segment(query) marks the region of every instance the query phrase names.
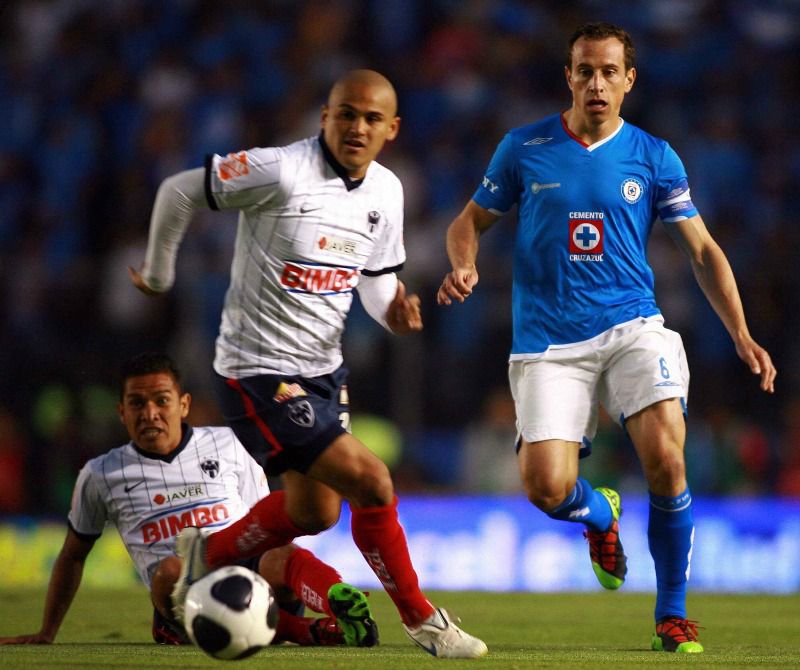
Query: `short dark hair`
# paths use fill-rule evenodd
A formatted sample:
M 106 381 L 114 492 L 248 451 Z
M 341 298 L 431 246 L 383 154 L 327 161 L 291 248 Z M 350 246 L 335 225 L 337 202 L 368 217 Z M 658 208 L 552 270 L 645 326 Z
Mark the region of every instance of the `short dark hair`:
M 165 354 L 158 352 L 145 352 L 134 355 L 124 362 L 120 369 L 119 380 L 119 387 L 120 399 L 123 399 L 127 380 L 133 377 L 157 373 L 168 373 L 173 379 L 180 390 L 181 384 L 181 373 L 171 358 Z
M 622 28 L 616 25 L 606 22 L 591 22 L 580 26 L 572 35 L 569 40 L 567 52 L 566 65 L 568 69 L 572 69 L 572 50 L 574 45 L 578 39 L 583 38 L 590 40 L 599 40 L 609 38 L 617 38 L 623 44 L 625 65 L 626 71 L 634 67 L 636 62 L 636 51 L 630 34 Z

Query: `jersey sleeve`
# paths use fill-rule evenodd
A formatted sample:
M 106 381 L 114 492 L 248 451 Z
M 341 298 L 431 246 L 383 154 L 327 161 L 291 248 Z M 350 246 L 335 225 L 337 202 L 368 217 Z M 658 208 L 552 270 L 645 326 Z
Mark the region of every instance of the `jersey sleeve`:
M 481 184 L 476 191 L 472 199 L 479 205 L 497 215 L 502 215 L 509 211 L 518 200 L 519 186 L 518 168 L 512 135 L 508 133 L 499 144 L 490 162 Z
M 78 535 L 87 538 L 95 538 L 101 535 L 108 519 L 108 511 L 107 506 L 97 487 L 96 474 L 90 461 L 80 470 L 73 492 L 70 511 L 68 517 L 69 525 Z
M 281 173 L 283 154 L 280 148 L 255 148 L 231 153 L 224 156 L 216 154 L 209 155 L 206 160 L 205 189 L 206 199 L 211 210 L 242 209 L 263 206 L 274 202 L 281 192 Z
M 404 198 L 402 187 L 399 180 L 395 178 L 392 181 L 392 189 L 385 206 L 386 220 L 375 248 L 365 264 L 362 274 L 366 276 L 373 276 L 401 270 L 406 259 L 403 236 Z M 379 219 L 377 225 L 381 225 Z
M 257 501 L 269 494 L 269 488 L 264 470 L 258 464 L 250 455 L 234 435 L 233 439 L 235 443 L 237 452 L 237 462 L 240 466 L 239 471 L 238 491 L 244 502 L 248 507 L 252 507 Z
M 698 211 L 692 202 L 687 174 L 682 162 L 672 147 L 667 144 L 664 151 L 656 183 L 656 208 L 659 218 L 665 223 L 674 223 L 697 215 Z

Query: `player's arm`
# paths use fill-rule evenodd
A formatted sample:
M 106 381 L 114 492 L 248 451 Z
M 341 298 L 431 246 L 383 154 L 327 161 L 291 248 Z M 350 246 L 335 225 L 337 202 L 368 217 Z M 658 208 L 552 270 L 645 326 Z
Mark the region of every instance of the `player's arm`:
M 180 244 L 196 209 L 208 207 L 205 192 L 205 171 L 202 167 L 177 173 L 165 179 L 158 189 L 151 217 L 147 249 L 144 263 L 140 270 L 128 267 L 129 274 L 134 285 L 143 292 L 149 295 L 156 295 L 167 291 L 173 286 L 175 275 L 175 262 Z
M 399 280 L 394 272 L 390 272 L 373 276 L 363 275 L 358 286 L 358 291 L 362 304 L 369 315 L 386 329 L 396 334 L 404 334 L 422 330 L 423 325 L 420 308 L 420 298 L 415 294 L 407 295 L 405 285 Z
M 53 642 L 80 584 L 86 558 L 94 544 L 94 539 L 82 538 L 69 527 L 64 543 L 54 564 L 49 583 L 45 604 L 41 629 L 37 633 L 8 637 L 0 637 L 0 644 L 48 644 Z
M 669 224 L 666 227 L 670 235 L 690 259 L 694 275 L 709 302 L 722 321 L 734 342 L 738 356 L 749 366 L 753 373 L 760 376 L 760 385 L 762 390 L 773 393 L 776 370 L 767 351 L 754 341 L 748 329 L 740 296 L 731 267 L 723 251 L 709 233 L 702 219 L 698 214 L 686 219 Z
M 449 226 L 446 238 L 446 247 L 452 270 L 445 276 L 442 284 L 437 292 L 437 302 L 441 305 L 450 305 L 453 299 L 461 303 L 470 295 L 479 278 L 476 265 L 480 235 L 484 232 L 500 218 L 497 214 L 477 204 L 474 200 L 470 200 L 464 209 Z

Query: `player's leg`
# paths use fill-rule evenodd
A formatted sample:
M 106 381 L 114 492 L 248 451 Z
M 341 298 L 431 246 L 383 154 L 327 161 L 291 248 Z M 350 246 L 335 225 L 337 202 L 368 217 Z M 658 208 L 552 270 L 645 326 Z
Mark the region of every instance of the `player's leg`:
M 351 434 L 343 433 L 313 463 L 306 474 L 325 483 L 349 501 L 351 509 L 351 531 L 355 543 L 397 607 L 406 631 L 414 642 L 431 654 L 442 657 L 467 658 L 482 656 L 487 652 L 486 645 L 480 640 L 464 632 L 450 620 L 446 613 L 431 604 L 420 589 L 418 578 L 412 563 L 405 534 L 398 520 L 397 500 L 389 471 L 384 463 Z
M 266 552 L 260 559 L 259 572 L 277 590 L 298 595 L 304 605 L 317 612 L 327 614 L 324 618 L 333 622 L 338 621 L 338 635 L 347 646 L 375 646 L 379 640 L 378 628 L 371 614 L 367 598 L 362 591 L 342 581 L 340 574 L 309 551 L 296 545 L 289 545 Z M 331 634 L 332 626 L 328 625 L 320 631 Z
M 637 450 L 650 490 L 648 541 L 656 572 L 657 592 L 655 612 L 656 632 L 653 641 L 654 649 L 693 653 L 704 651 L 698 641 L 695 624 L 687 619 L 686 596 L 694 534 L 692 499 L 686 480 L 683 452 L 685 436 L 685 424 L 681 402 L 677 399 L 660 401 L 626 420 L 626 426 Z
M 553 519 L 584 524 L 592 565 L 599 582 L 606 588 L 615 589 L 622 585 L 627 570 L 626 559 L 619 537 L 618 521 L 621 509 L 617 493 L 605 488 L 594 489 L 586 480 L 578 476 L 579 455 L 590 453 L 597 417 L 597 400 L 595 391 L 599 371 L 593 363 L 596 353 L 578 348 L 551 352 L 537 360 L 513 361 L 509 367 L 509 379 L 516 410 L 519 439 L 518 457 L 521 477 L 528 499 Z
M 154 641 L 159 644 L 170 645 L 176 645 L 191 644 L 182 626 L 173 615 L 170 597 L 173 587 L 179 576 L 181 567 L 180 559 L 176 557 L 166 557 L 159 562 L 153 574 L 151 581 L 151 600 L 154 607 L 154 613 L 152 631 Z
M 611 417 L 621 417 L 640 459 L 650 492 L 648 540 L 656 571 L 657 593 L 655 613 L 656 625 L 653 648 L 692 653 L 702 651 L 693 622 L 686 620 L 686 592 L 694 533 L 692 504 L 685 473 L 684 446 L 686 434 L 685 419 L 685 399 L 688 395 L 689 375 L 681 337 L 658 322 L 649 322 L 625 338 L 601 384 L 600 394 Z

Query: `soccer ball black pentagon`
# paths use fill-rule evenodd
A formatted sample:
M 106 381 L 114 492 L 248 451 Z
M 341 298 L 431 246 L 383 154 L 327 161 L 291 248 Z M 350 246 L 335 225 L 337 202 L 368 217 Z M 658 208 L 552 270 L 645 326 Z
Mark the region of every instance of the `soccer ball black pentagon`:
M 244 658 L 253 654 L 270 643 L 275 636 L 278 614 L 278 607 L 273 590 L 261 576 L 241 566 L 227 566 L 212 572 L 190 586 L 185 603 L 185 625 L 187 633 L 194 643 L 209 655 L 219 659 L 232 660 Z

